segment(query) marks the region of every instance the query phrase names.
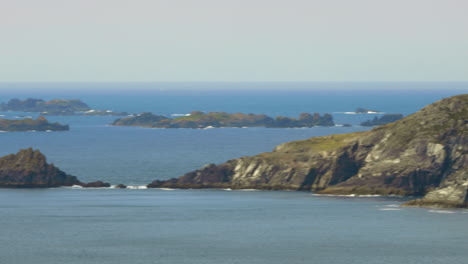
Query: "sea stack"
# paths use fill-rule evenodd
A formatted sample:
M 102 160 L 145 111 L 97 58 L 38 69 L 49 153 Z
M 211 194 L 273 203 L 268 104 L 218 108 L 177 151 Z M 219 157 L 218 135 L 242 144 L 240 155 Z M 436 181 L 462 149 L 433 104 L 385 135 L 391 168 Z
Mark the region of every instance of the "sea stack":
M 0 188 L 46 188 L 79 185 L 85 187 L 107 187 L 111 184 L 101 182 L 85 183 L 80 182 L 76 177 L 67 174 L 52 164 L 48 164 L 44 155 L 38 150 L 34 150 L 31 148 L 20 150 L 18 153 L 0 157 Z

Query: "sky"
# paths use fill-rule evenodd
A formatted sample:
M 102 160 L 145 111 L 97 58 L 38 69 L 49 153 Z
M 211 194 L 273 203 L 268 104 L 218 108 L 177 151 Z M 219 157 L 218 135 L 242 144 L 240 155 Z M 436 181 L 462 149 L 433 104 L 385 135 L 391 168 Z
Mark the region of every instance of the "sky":
M 189 82 L 193 81 L 234 82 L 291 82 L 313 81 L 318 82 L 431 81 L 468 81 L 468 0 L 39 0 L 0 0 L 0 82 Z

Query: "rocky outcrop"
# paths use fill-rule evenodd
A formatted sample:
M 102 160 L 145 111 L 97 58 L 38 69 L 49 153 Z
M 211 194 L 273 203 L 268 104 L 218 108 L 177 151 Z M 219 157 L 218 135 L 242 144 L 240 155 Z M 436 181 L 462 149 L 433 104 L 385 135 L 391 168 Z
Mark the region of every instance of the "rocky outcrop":
M 145 112 L 134 116 L 122 118 L 116 120 L 110 125 L 119 126 L 146 126 L 150 127 L 154 124 L 162 120 L 164 120 L 168 119 L 168 117 L 160 115 L 155 115 L 149 112 Z
M 194 111 L 188 116 L 179 117 L 172 119 L 164 116 L 154 115 L 150 113 L 143 113 L 137 116 L 118 119 L 111 125 L 142 126 L 160 128 L 196 128 L 219 127 L 272 127 L 279 128 L 302 127 L 325 126 L 334 126 L 333 117 L 329 114 L 321 115 L 317 113 L 312 114 L 304 113 L 300 114 L 299 119 L 281 116 L 274 118 L 261 114 L 251 114 L 237 113 L 233 114 L 222 112 L 214 112 L 206 113 L 199 111 Z
M 15 99 L 10 100 L 9 102 L 0 104 L 0 111 L 12 111 L 35 112 L 65 112 L 86 111 L 90 110 L 89 106 L 77 99 L 68 100 L 62 99 L 56 99 L 48 101 L 47 102 L 41 99 L 29 98 L 25 100 Z
M 394 122 L 403 118 L 403 115 L 401 114 L 386 114 L 380 117 L 375 117 L 371 120 L 366 121 L 361 123 L 360 125 L 363 126 L 378 126 L 388 124 Z
M 407 205 L 426 205 L 466 207 L 468 183 L 468 94 L 444 99 L 428 106 L 416 113 L 398 121 L 365 132 L 317 137 L 305 140 L 286 143 L 276 147 L 274 151 L 251 157 L 243 157 L 218 165 L 211 164 L 178 178 L 162 181 L 155 181 L 147 187 L 196 188 L 239 188 L 280 189 L 313 191 L 324 194 L 369 194 L 392 195 L 426 195 L 421 199 Z
M 44 155 L 40 151 L 30 148 L 21 150 L 16 154 L 8 155 L 0 158 L 0 188 L 44 188 L 79 185 L 85 187 L 109 187 L 111 184 L 99 182 L 85 184 L 81 182 L 74 176 L 69 175 L 59 169 L 52 164 L 48 164 Z
M 41 116 L 35 120 L 29 118 L 20 120 L 0 119 L 0 131 L 68 131 L 70 126 L 66 125 L 62 125 L 58 123 L 49 123 L 47 119 Z

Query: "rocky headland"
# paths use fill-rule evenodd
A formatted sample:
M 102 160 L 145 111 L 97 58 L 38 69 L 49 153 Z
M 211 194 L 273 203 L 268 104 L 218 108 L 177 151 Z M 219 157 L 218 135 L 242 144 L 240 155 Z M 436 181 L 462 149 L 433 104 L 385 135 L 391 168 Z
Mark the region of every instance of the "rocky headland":
M 403 115 L 401 114 L 386 114 L 380 117 L 375 117 L 371 120 L 366 121 L 361 123 L 360 125 L 363 126 L 378 126 L 388 124 L 394 122 L 403 118 Z
M 244 157 L 231 160 L 219 165 L 211 164 L 180 177 L 163 181 L 157 180 L 148 185 L 149 188 L 167 187 L 174 188 L 213 188 L 291 190 L 312 191 L 322 194 L 334 194 L 423 196 L 423 198 L 408 202 L 404 206 L 468 207 L 468 93 L 444 99 L 427 106 L 418 112 L 395 122 L 364 132 L 316 137 L 300 141 L 289 142 L 278 146 L 273 151 L 250 157 Z
M 9 132 L 16 131 L 69 131 L 69 125 L 64 125 L 57 123 L 49 123 L 47 119 L 41 116 L 36 119 L 36 120 L 29 118 L 18 120 L 4 119 L 0 119 L 0 131 L 11 131 Z
M 112 125 L 125 126 L 139 126 L 159 128 L 196 128 L 219 127 L 259 127 L 282 128 L 303 127 L 326 126 L 334 126 L 333 117 L 329 114 L 321 115 L 317 113 L 311 114 L 303 113 L 297 118 L 283 117 L 281 116 L 274 118 L 261 114 L 251 114 L 237 113 L 233 114 L 222 112 L 214 112 L 206 113 L 198 111 L 192 111 L 189 116 L 184 116 L 171 119 L 165 116 L 158 115 L 154 115 L 150 113 L 144 113 L 131 117 L 122 118 L 113 122 Z
M 79 185 L 83 187 L 109 187 L 110 184 L 101 182 L 83 183 L 81 182 L 74 176 L 69 175 L 59 169 L 52 164 L 47 163 L 46 158 L 40 151 L 30 148 L 20 150 L 18 153 L 0 157 L 0 188 L 46 188 Z

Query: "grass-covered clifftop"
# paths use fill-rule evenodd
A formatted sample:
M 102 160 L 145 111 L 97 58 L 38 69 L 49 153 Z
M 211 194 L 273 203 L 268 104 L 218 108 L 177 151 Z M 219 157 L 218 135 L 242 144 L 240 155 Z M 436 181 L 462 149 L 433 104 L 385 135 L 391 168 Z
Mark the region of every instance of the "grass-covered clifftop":
M 35 120 L 30 118 L 20 120 L 0 119 L 0 131 L 12 131 L 10 132 L 17 131 L 69 131 L 69 125 L 64 125 L 57 123 L 49 123 L 47 119 L 43 117 L 40 117 Z
M 395 122 L 375 128 L 369 131 L 357 133 L 319 137 L 282 144 L 272 152 L 263 153 L 255 156 L 238 158 L 219 165 L 209 165 L 180 177 L 164 181 L 155 181 L 147 187 L 200 188 L 248 188 L 271 189 L 307 190 L 325 194 L 358 194 L 401 195 L 424 195 L 423 199 L 408 203 L 407 205 L 451 207 L 468 207 L 468 93 L 444 99 L 427 106 L 418 112 Z

